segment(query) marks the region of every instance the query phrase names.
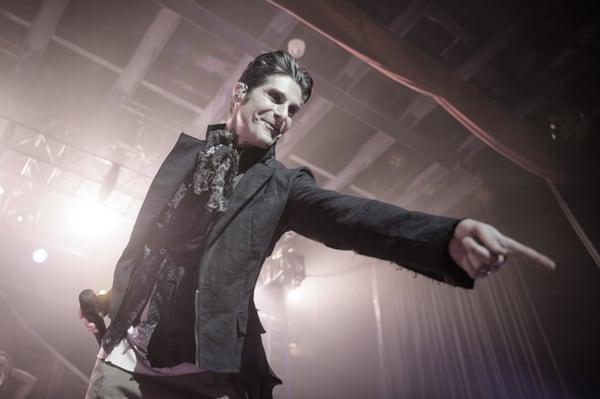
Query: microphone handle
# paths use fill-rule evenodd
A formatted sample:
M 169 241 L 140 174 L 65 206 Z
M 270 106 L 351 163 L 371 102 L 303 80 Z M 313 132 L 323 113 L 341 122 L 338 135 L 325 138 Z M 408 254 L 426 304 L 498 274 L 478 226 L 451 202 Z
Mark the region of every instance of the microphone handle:
M 98 303 L 98 299 L 94 291 L 90 289 L 84 289 L 79 295 L 79 301 L 82 314 L 86 319 L 95 324 L 98 331 L 94 335 L 99 345 L 106 330 L 106 326 L 104 320 L 100 314 Z

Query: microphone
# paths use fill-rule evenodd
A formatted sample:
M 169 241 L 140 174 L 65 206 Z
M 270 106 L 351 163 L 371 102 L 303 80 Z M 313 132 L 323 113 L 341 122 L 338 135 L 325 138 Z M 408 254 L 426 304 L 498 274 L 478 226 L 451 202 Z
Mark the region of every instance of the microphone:
M 94 335 L 99 345 L 106 330 L 104 320 L 101 315 L 98 298 L 95 292 L 90 289 L 84 289 L 79 295 L 79 300 L 82 316 L 95 324 L 98 331 Z

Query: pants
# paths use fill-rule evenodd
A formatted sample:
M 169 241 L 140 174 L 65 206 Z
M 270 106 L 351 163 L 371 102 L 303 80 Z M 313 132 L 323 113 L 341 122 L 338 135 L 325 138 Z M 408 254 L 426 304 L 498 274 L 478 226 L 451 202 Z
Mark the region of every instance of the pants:
M 246 395 L 242 386 L 229 375 L 216 373 L 210 371 L 191 374 L 172 376 L 150 376 L 128 372 L 98 359 L 93 369 L 85 399 L 120 399 L 124 398 L 151 399 L 245 399 Z

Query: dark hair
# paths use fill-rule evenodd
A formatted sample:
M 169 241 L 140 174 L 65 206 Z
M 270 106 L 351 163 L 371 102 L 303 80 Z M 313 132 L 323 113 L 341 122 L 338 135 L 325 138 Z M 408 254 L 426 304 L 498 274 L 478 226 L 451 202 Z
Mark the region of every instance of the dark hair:
M 261 54 L 253 59 L 248 65 L 238 80 L 240 82 L 245 83 L 248 87 L 248 92 L 264 83 L 268 76 L 276 74 L 289 76 L 299 84 L 301 90 L 303 103 L 309 102 L 312 92 L 313 81 L 308 71 L 300 65 L 296 59 L 286 51 L 280 50 Z M 230 105 L 229 114 L 233 109 L 233 101 Z

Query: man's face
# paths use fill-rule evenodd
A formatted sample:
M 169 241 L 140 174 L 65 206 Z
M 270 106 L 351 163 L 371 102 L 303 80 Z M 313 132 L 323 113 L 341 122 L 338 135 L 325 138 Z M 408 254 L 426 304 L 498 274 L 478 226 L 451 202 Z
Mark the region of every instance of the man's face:
M 291 126 L 293 117 L 299 109 L 302 103 L 302 95 L 300 85 L 287 75 L 269 75 L 261 86 L 257 86 L 249 92 L 244 92 L 242 83 L 237 85 L 234 91 L 234 99 L 236 106 L 233 113 L 228 121 L 228 128 L 238 134 L 238 146 L 243 147 L 251 146 L 262 148 L 267 148 L 273 144 L 277 137 L 285 133 Z

